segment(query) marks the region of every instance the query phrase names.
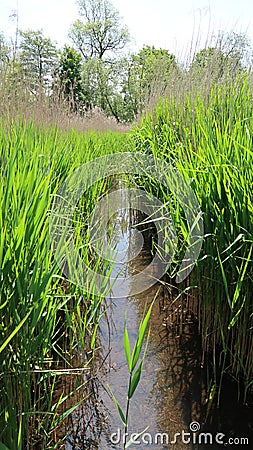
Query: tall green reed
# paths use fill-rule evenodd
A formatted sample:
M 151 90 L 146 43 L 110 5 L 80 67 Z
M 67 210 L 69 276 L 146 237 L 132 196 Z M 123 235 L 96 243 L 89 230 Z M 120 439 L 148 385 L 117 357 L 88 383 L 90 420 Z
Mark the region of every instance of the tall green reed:
M 200 260 L 191 277 L 193 284 L 198 285 L 199 294 L 193 302 L 192 306 L 199 318 L 204 353 L 208 359 L 212 358 L 215 377 L 220 372 L 230 374 L 237 379 L 243 379 L 245 397 L 249 388 L 253 383 L 253 360 L 252 347 L 253 341 L 252 324 L 253 316 L 251 294 L 253 274 L 252 265 L 252 250 L 253 240 L 252 217 L 253 208 L 252 197 L 253 168 L 252 162 L 253 127 L 251 74 L 245 74 L 232 81 L 228 79 L 221 83 L 211 83 L 208 91 L 185 92 L 179 99 L 172 96 L 166 101 L 161 101 L 154 113 L 144 117 L 140 126 L 134 130 L 132 137 L 136 149 L 143 152 L 150 153 L 171 163 L 185 178 L 195 193 L 203 212 L 205 239 Z M 174 218 L 178 236 L 185 237 L 185 217 L 176 200 L 173 198 Z M 146 190 L 150 189 L 165 201 L 171 199 L 171 193 L 165 191 L 154 183 L 147 183 L 143 180 Z M 221 353 L 213 351 L 220 348 Z
M 92 294 L 81 292 L 77 287 L 69 285 L 62 275 L 55 263 L 49 237 L 48 218 L 53 197 L 60 185 L 69 174 L 82 164 L 96 157 L 110 152 L 119 151 L 124 147 L 125 136 L 111 133 L 103 135 L 92 133 L 83 135 L 74 131 L 66 133 L 60 132 L 56 129 L 39 129 L 31 123 L 1 121 L 0 126 L 0 158 L 1 164 L 0 207 L 0 309 L 1 313 L 0 330 L 0 362 L 1 366 L 0 389 L 0 442 L 11 449 L 33 448 L 35 444 L 47 449 L 53 447 L 53 431 L 59 424 L 59 419 L 66 418 L 71 410 L 59 413 L 59 407 L 63 408 L 68 396 L 63 393 L 59 399 L 55 399 L 54 390 L 64 365 L 71 370 L 72 362 L 71 349 L 76 346 L 85 348 L 90 345 L 94 347 L 95 336 L 100 315 L 99 307 L 101 299 Z M 84 214 L 88 214 L 92 209 L 96 196 L 103 192 L 104 185 L 98 185 L 85 200 Z

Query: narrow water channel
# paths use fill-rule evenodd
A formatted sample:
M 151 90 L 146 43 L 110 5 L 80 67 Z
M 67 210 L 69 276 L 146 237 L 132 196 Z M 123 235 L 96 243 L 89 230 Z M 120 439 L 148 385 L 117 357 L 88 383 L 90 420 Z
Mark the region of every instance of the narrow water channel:
M 72 418 L 65 450 L 90 449 L 112 449 L 123 450 L 124 428 L 108 388 L 108 384 L 122 408 L 125 412 L 128 386 L 128 372 L 123 342 L 124 324 L 126 320 L 132 349 L 137 336 L 138 328 L 144 312 L 156 296 L 150 322 L 150 339 L 140 382 L 130 404 L 129 437 L 133 433 L 139 433 L 147 428 L 146 432 L 129 448 L 134 449 L 202 449 L 227 448 L 227 435 L 249 437 L 249 445 L 229 445 L 229 448 L 253 448 L 252 432 L 253 426 L 252 407 L 238 405 L 234 394 L 236 387 L 231 384 L 225 385 L 221 408 L 212 410 L 212 419 L 206 420 L 207 403 L 206 372 L 201 363 L 201 350 L 196 319 L 191 310 L 190 300 L 185 301 L 183 297 L 176 300 L 177 292 L 170 286 L 158 281 L 154 286 L 137 295 L 131 295 L 132 287 L 129 282 L 129 291 L 124 298 L 116 298 L 106 297 L 104 305 L 107 310 L 100 323 L 98 343 L 99 347 L 97 359 L 94 365 L 95 378 L 91 377 L 90 385 L 91 395 L 82 408 L 76 410 Z M 144 239 L 140 251 L 140 239 L 135 226 L 142 219 L 130 207 L 120 210 L 113 217 L 113 226 L 118 258 L 116 257 L 113 273 L 121 270 L 128 275 L 139 273 L 149 264 L 152 258 L 149 239 Z M 197 436 L 193 431 L 198 430 L 198 425 L 204 431 L 209 431 L 215 436 L 219 431 L 226 435 L 223 444 L 210 443 L 210 436 L 205 445 L 198 445 Z M 135 249 L 138 254 L 134 259 L 124 261 L 122 255 L 135 254 Z

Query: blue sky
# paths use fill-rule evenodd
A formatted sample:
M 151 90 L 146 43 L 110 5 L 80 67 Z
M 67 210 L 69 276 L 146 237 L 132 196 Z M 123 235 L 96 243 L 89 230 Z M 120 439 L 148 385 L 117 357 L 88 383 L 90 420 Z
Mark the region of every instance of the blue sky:
M 124 22 L 129 28 L 133 40 L 128 50 L 137 50 L 145 44 L 154 45 L 158 48 L 166 48 L 177 55 L 180 59 L 189 53 L 190 47 L 203 48 L 207 40 L 220 29 L 227 31 L 247 32 L 253 47 L 253 4 L 252 0 L 197 0 L 112 0 L 113 5 L 119 10 Z M 3 31 L 7 38 L 15 35 L 15 18 L 9 17 L 15 10 L 19 10 L 19 28 L 23 30 L 28 29 L 43 29 L 45 36 L 49 36 L 61 46 L 69 42 L 67 36 L 70 25 L 78 16 L 78 11 L 75 0 L 0 0 L 0 31 Z

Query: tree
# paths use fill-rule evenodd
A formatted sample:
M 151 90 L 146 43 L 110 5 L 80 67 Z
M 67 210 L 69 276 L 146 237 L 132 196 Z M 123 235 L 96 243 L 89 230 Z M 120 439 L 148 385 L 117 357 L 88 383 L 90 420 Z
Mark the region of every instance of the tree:
M 248 38 L 243 34 L 233 32 L 231 33 L 219 32 L 218 36 L 216 37 L 214 46 L 203 49 L 195 55 L 195 57 L 190 69 L 196 74 L 197 72 L 201 77 L 206 76 L 209 80 L 217 81 L 223 77 L 228 75 L 231 77 L 235 77 L 240 72 L 250 65 L 252 57 L 252 50 L 250 46 Z
M 122 26 L 119 14 L 109 0 L 78 0 L 79 9 L 80 15 L 82 20 L 77 20 L 72 26 L 69 35 L 78 50 L 84 59 L 83 66 L 82 83 L 87 105 L 100 108 L 107 114 L 115 117 L 117 121 L 121 121 L 121 116 L 118 111 L 116 99 L 120 100 L 121 94 L 119 91 L 119 74 L 118 70 L 120 61 L 115 54 L 124 48 L 129 39 L 129 33 L 126 26 Z
M 225 56 L 222 51 L 214 47 L 209 47 L 205 49 L 203 49 L 195 55 L 194 62 L 193 64 L 197 67 L 202 69 L 206 69 L 206 68 L 210 69 L 211 64 L 215 63 L 219 66 L 223 65 L 224 64 Z
M 84 58 L 97 58 L 102 60 L 105 54 L 123 49 L 129 40 L 129 33 L 127 27 L 121 25 L 119 13 L 110 2 L 109 0 L 78 0 L 79 10 L 81 16 L 83 20 L 78 20 L 72 24 L 69 36 Z
M 118 110 L 115 100 L 119 93 L 119 86 L 120 60 L 118 59 L 114 61 L 112 60 L 105 62 L 98 58 L 88 58 L 83 65 L 83 87 L 86 98 L 89 102 L 90 108 L 96 107 L 104 111 L 105 115 L 112 116 L 119 122 L 122 121 L 122 117 Z
M 232 32 L 228 33 L 220 31 L 216 38 L 217 42 L 216 47 L 218 49 L 225 55 L 227 63 L 234 69 L 242 69 L 248 66 L 252 63 L 252 50 L 249 39 L 245 33 L 240 33 Z
M 20 89 L 21 94 L 19 100 L 21 99 L 21 95 L 25 95 L 25 90 L 23 80 L 23 70 L 21 66 L 16 62 L 15 57 L 15 53 L 11 42 L 7 42 L 3 34 L 0 32 L 0 89 L 3 89 L 0 94 L 3 103 L 12 96 Z M 5 100 L 2 98 L 5 97 Z
M 84 90 L 88 93 L 92 106 L 96 106 L 103 110 L 106 114 L 114 117 L 119 122 L 130 122 L 134 120 L 153 99 L 157 100 L 158 97 L 164 95 L 172 78 L 180 72 L 174 55 L 170 54 L 167 50 L 146 46 L 136 55 L 125 56 L 114 60 L 112 59 L 105 61 L 98 58 L 90 58 L 85 61 L 83 67 L 83 76 Z
M 179 74 L 179 68 L 175 56 L 165 49 L 155 49 L 155 47 L 146 45 L 135 55 L 131 55 L 128 65 L 126 65 L 125 77 L 123 89 L 125 107 L 127 107 L 133 119 L 146 107 L 154 100 L 156 101 L 158 97 L 164 95 L 170 84 L 170 80 Z
M 225 71 L 226 65 L 226 58 L 224 54 L 221 50 L 214 47 L 209 47 L 202 50 L 196 54 L 189 71 L 194 73 L 194 77 L 199 75 L 202 78 L 206 76 L 209 80 L 218 81 L 222 77 Z
M 93 78 L 92 88 L 94 93 L 96 93 L 96 105 L 103 109 L 107 115 L 111 115 L 119 122 L 131 122 L 148 106 L 152 100 L 157 100 L 159 96 L 164 95 L 174 76 L 180 72 L 174 55 L 170 54 L 167 50 L 146 46 L 136 55 L 132 55 L 115 60 L 104 61 L 97 59 L 96 66 L 97 76 Z M 91 77 L 87 83 L 91 85 Z M 87 63 L 83 65 L 86 67 Z
M 57 50 L 55 44 L 50 39 L 43 36 L 42 30 L 35 31 L 29 30 L 20 32 L 21 39 L 18 59 L 24 70 L 26 80 L 29 84 L 31 92 L 35 94 L 42 89 L 47 89 L 52 79 L 52 74 L 57 62 Z
M 74 111 L 80 111 L 85 103 L 85 98 L 83 86 L 82 81 L 82 56 L 73 48 L 65 45 L 64 49 L 60 53 L 59 64 L 55 72 L 55 76 L 56 75 L 60 83 L 60 89 L 63 93 L 64 97 L 69 101 Z
M 6 42 L 5 38 L 3 34 L 4 33 L 0 33 L 0 69 L 4 68 L 9 61 L 10 63 L 10 48 Z

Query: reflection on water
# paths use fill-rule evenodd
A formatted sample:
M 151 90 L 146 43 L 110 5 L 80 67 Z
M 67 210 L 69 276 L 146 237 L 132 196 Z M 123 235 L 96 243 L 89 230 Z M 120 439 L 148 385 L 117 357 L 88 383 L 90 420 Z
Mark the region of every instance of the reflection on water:
M 196 321 L 188 302 L 182 297 L 175 301 L 175 293 L 159 282 L 148 290 L 138 295 L 117 299 L 106 298 L 107 312 L 100 324 L 98 357 L 94 365 L 95 376 L 90 378 L 87 392 L 91 394 L 86 402 L 72 414 L 65 450 L 88 449 L 123 449 L 123 427 L 108 389 L 108 384 L 125 412 L 128 383 L 128 374 L 123 343 L 124 324 L 126 319 L 132 348 L 137 337 L 138 327 L 144 311 L 148 307 L 155 296 L 157 296 L 150 320 L 151 334 L 141 380 L 130 404 L 129 434 L 142 432 L 148 425 L 147 434 L 143 435 L 138 444 L 134 444 L 129 448 L 138 449 L 150 448 L 159 450 L 168 448 L 181 449 L 196 449 L 221 448 L 225 446 L 206 445 L 200 446 L 194 444 L 194 433 L 183 435 L 186 441 L 182 442 L 182 432 L 189 433 L 190 424 L 197 421 L 205 431 L 204 416 L 204 407 L 206 400 L 205 378 L 200 359 L 201 353 Z M 140 236 L 131 227 L 138 219 L 138 215 L 128 209 L 119 212 L 114 218 L 113 225 L 116 236 L 116 248 L 120 256 L 113 270 L 124 269 L 125 273 L 132 274 L 141 272 L 151 261 L 150 242 L 145 238 L 140 252 Z M 227 420 L 219 421 L 218 409 L 213 415 L 213 420 L 205 430 L 212 430 L 215 436 L 216 432 L 231 433 L 231 428 L 239 435 L 234 422 L 229 428 Z M 122 258 L 122 254 L 134 254 L 136 249 L 139 253 L 137 257 L 128 262 Z M 249 436 L 253 417 L 247 419 L 248 424 L 245 428 L 245 436 Z M 176 443 L 170 444 L 176 433 L 178 433 Z M 221 415 L 227 415 L 227 410 L 219 410 Z M 232 412 L 230 420 L 236 420 Z M 231 397 L 224 402 L 230 404 Z M 165 433 L 162 438 L 157 433 Z M 131 291 L 131 283 L 129 283 L 129 294 Z

